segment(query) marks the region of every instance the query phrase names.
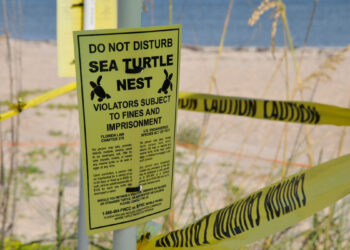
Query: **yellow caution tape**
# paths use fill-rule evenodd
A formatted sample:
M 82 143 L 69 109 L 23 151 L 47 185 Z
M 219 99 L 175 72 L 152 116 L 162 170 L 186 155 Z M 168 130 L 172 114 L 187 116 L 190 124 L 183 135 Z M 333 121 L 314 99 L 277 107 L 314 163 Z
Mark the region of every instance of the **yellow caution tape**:
M 11 110 L 4 113 L 0 114 L 0 121 L 7 119 L 18 114 L 23 110 L 36 106 L 42 103 L 47 101 L 64 94 L 68 93 L 76 88 L 76 83 L 74 82 L 69 84 L 68 84 L 56 89 L 54 89 L 45 93 L 26 102 L 22 101 L 21 101 L 17 104 L 11 104 L 10 107 Z
M 278 121 L 312 124 L 323 124 L 343 126 L 350 126 L 350 109 L 334 106 L 310 102 L 292 101 L 285 101 L 269 100 L 222 96 L 215 95 L 181 92 L 179 96 L 179 109 L 201 112 L 234 115 Z
M 329 105 L 310 102 L 292 101 L 285 101 L 243 98 L 239 97 L 233 97 L 205 94 L 184 92 L 180 92 L 179 99 L 178 108 L 184 110 L 211 113 L 235 115 L 261 119 L 289 122 L 312 124 L 323 124 L 343 126 L 350 126 L 350 109 Z M 11 117 L 19 113 L 23 110 L 32 107 L 76 89 L 76 83 L 74 82 L 45 93 L 29 101 L 10 105 L 10 111 L 0 114 L 0 121 Z
M 347 155 L 330 161 L 308 170 L 300 172 L 264 188 L 241 199 L 226 207 L 205 216 L 196 222 L 182 229 L 160 235 L 149 241 L 146 239 L 138 243 L 138 250 L 180 250 L 187 249 L 220 250 L 235 249 L 287 228 L 308 217 L 320 210 L 332 204 L 346 195 L 350 193 L 350 155 Z
M 288 227 L 330 205 L 350 192 L 350 155 L 347 155 L 292 176 L 248 196 L 222 209 L 210 214 L 193 224 L 183 229 L 161 235 L 150 241 L 144 241 L 139 244 L 139 249 L 145 250 L 158 249 L 192 249 L 200 247 L 202 249 L 230 249 L 247 244 Z M 193 111 L 240 115 L 257 118 L 294 122 L 300 122 L 316 124 L 350 125 L 350 110 L 345 108 L 308 102 L 293 102 L 239 98 L 180 92 L 179 108 Z M 35 106 L 76 89 L 75 82 L 47 92 L 29 101 L 11 105 L 12 110 L 0 114 L 0 121 L 11 117 L 19 113 L 23 110 Z

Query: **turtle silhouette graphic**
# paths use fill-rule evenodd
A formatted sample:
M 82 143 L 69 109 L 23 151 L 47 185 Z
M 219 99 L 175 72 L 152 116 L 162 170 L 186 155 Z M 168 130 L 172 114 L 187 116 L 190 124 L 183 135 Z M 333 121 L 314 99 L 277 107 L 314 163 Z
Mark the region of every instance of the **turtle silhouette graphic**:
M 165 95 L 166 93 L 167 95 L 168 91 L 169 86 L 171 91 L 172 91 L 172 86 L 173 88 L 172 84 L 171 79 L 173 75 L 172 72 L 169 76 L 167 71 L 168 70 L 164 69 L 165 76 L 166 78 L 163 83 L 162 87 L 158 90 L 158 93 L 164 92 Z
M 99 97 L 98 100 L 100 103 L 103 99 L 107 98 L 107 99 L 111 98 L 111 96 L 105 92 L 103 88 L 100 84 L 101 78 L 102 80 L 102 75 L 100 75 L 97 80 L 97 83 L 90 81 L 90 84 L 93 89 L 91 92 L 91 100 L 93 100 L 95 95 L 95 94 Z

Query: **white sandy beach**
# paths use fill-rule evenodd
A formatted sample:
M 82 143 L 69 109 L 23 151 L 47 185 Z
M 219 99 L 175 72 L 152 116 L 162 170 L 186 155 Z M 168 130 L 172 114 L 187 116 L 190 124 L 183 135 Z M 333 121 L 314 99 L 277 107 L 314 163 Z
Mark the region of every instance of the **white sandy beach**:
M 67 109 L 68 105 L 77 105 L 76 91 L 31 109 L 23 111 L 20 115 L 20 128 L 18 165 L 25 166 L 33 165 L 39 167 L 44 173 L 30 176 L 27 180 L 34 189 L 32 194 L 18 192 L 17 217 L 13 232 L 27 242 L 37 239 L 53 239 L 55 234 L 55 219 L 58 181 L 57 176 L 62 164 L 66 173 L 64 196 L 64 229 L 70 230 L 76 226 L 73 219 L 78 201 L 79 167 L 79 144 L 79 133 L 78 114 L 76 109 Z M 199 180 L 196 185 L 206 192 L 203 212 L 198 215 L 223 207 L 227 202 L 228 191 L 224 189 L 229 179 L 246 194 L 268 184 L 273 159 L 283 160 L 289 158 L 300 124 L 288 124 L 288 135 L 280 142 L 282 132 L 285 128 L 285 123 L 267 121 L 224 115 L 211 115 L 206 133 L 205 147 L 216 150 L 201 150 L 200 158 L 202 162 L 198 172 Z M 283 63 L 273 78 L 273 73 L 285 50 L 278 48 L 274 59 L 270 50 L 260 50 L 256 48 L 224 48 L 220 59 L 215 77 L 215 84 L 212 93 L 223 95 L 286 100 L 287 96 L 286 84 L 290 86 L 290 97 L 295 83 L 295 72 L 290 53 L 288 64 Z M 50 42 L 16 41 L 16 48 L 21 50 L 20 58 L 23 66 L 14 65 L 17 77 L 15 83 L 22 82 L 22 90 L 34 90 L 26 98 L 31 98 L 45 91 L 75 81 L 75 78 L 58 78 L 57 73 L 57 60 L 56 43 Z M 191 47 L 183 46 L 181 54 L 180 91 L 207 93 L 217 54 L 217 47 Z M 349 78 L 350 52 L 346 52 L 334 71 L 328 71 L 331 78 L 328 82 L 318 84 L 313 100 L 316 102 L 347 107 L 350 100 L 350 85 Z M 343 127 L 325 126 L 309 126 L 313 155 L 315 163 L 337 158 Z M 317 69 L 328 57 L 336 52 L 340 48 L 306 48 L 300 68 L 300 75 L 302 80 Z M 0 80 L 1 84 L 0 97 L 1 102 L 9 100 L 9 78 L 7 65 L 5 39 L 0 41 Z M 199 113 L 179 111 L 178 125 L 200 127 L 203 115 Z M 309 164 L 305 139 L 305 129 L 303 129 L 297 145 L 297 155 L 292 161 L 296 163 Z M 11 121 L 7 120 L 2 123 L 4 154 L 5 165 L 9 162 L 8 153 L 11 147 L 7 144 L 10 140 L 9 128 Z M 70 154 L 64 157 L 57 152 L 57 145 L 67 142 L 75 144 L 68 146 Z M 346 134 L 340 155 L 350 154 L 350 135 Z M 310 81 L 304 90 L 304 99 L 309 100 L 316 81 Z M 178 159 L 178 162 L 193 161 L 192 151 L 178 145 L 178 150 L 187 152 L 187 158 Z M 181 189 L 185 180 L 178 174 L 175 180 L 175 190 Z M 276 181 L 280 169 L 282 165 L 278 163 L 274 171 Z M 289 173 L 301 170 L 301 167 L 291 166 Z M 25 183 L 20 181 L 18 190 L 23 190 Z M 302 49 L 297 49 L 297 59 L 302 55 Z M 175 206 L 181 198 L 181 190 L 175 201 Z M 246 156 L 259 156 L 265 159 L 253 159 Z M 190 221 L 181 218 L 180 225 Z M 5 111 L 8 107 L 1 105 L 1 111 Z M 302 100 L 298 93 L 294 100 Z M 185 211 L 191 211 L 189 204 Z M 13 56 L 19 55 L 14 52 Z

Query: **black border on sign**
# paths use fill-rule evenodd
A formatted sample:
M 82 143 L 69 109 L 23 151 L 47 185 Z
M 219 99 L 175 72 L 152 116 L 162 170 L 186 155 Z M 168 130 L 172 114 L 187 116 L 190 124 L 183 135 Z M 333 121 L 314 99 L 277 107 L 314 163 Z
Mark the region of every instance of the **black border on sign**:
M 119 32 L 111 33 L 89 34 L 78 34 L 77 37 L 78 45 L 79 63 L 81 84 L 82 96 L 82 105 L 84 133 L 85 140 L 85 153 L 86 161 L 87 181 L 88 203 L 89 225 L 89 230 L 99 229 L 107 227 L 114 226 L 135 221 L 157 214 L 164 212 L 171 209 L 172 203 L 172 197 L 174 172 L 175 150 L 176 122 L 177 124 L 177 107 L 178 105 L 176 101 L 175 108 L 175 119 L 173 141 L 173 154 L 172 167 L 171 186 L 170 203 L 169 201 L 170 206 L 166 209 L 130 220 L 97 227 L 92 227 L 91 222 L 90 198 L 89 187 L 89 176 L 87 142 L 86 131 L 85 110 L 84 108 L 83 81 L 81 64 L 80 41 L 80 37 L 93 36 L 98 36 L 105 35 L 103 36 L 114 35 L 120 35 L 140 33 L 148 33 L 170 31 L 177 31 L 178 36 L 177 53 L 177 75 L 176 96 L 176 100 L 178 99 L 179 69 L 180 42 L 180 28 L 175 28 L 171 29 L 156 30 L 146 31 L 141 31 L 125 32 L 117 33 Z

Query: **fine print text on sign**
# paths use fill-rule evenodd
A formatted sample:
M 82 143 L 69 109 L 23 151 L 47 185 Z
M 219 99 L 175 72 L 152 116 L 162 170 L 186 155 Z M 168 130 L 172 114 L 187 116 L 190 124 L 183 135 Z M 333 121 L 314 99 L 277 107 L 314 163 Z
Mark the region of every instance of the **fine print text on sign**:
M 172 193 L 176 127 L 181 33 L 179 25 L 158 27 L 74 32 L 74 40 L 81 137 L 87 234 L 113 230 L 128 227 L 168 213 L 172 205 Z

